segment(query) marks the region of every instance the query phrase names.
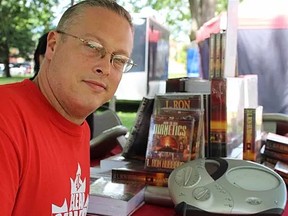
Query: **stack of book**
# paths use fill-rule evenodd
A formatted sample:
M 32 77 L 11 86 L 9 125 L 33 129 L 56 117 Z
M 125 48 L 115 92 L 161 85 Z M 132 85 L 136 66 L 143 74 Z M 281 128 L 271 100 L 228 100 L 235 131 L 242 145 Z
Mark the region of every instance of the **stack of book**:
M 211 34 L 209 41 L 209 78 L 211 82 L 210 107 L 210 127 L 208 148 L 207 157 L 232 157 L 234 149 L 238 148 L 242 142 L 243 132 L 243 114 L 245 98 L 244 95 L 244 77 L 237 77 L 237 68 L 234 67 L 232 71 L 227 71 L 227 64 L 231 66 L 232 62 L 226 60 L 227 52 L 226 46 L 227 44 L 226 32 L 222 32 L 215 34 Z M 236 65 L 234 61 L 232 65 Z
M 283 163 L 288 163 L 288 137 L 269 132 L 266 136 L 264 152 L 263 151 L 264 160 L 268 162 L 275 165 L 279 161 Z
M 102 177 L 96 179 L 91 177 L 90 188 L 90 192 L 88 209 L 88 213 L 91 214 L 117 216 L 125 216 L 130 215 L 138 208 L 143 204 L 144 204 L 144 200 L 145 186 L 140 184 L 130 184 L 114 183 L 110 180 Z
M 90 184 L 90 195 L 88 209 L 88 215 L 100 215 L 125 216 L 130 215 L 142 206 L 143 203 L 154 204 L 164 206 L 175 207 L 169 195 L 168 184 L 168 180 L 170 173 L 166 172 L 154 171 L 145 169 L 144 162 L 140 160 L 127 160 L 119 155 L 117 156 L 113 156 L 101 160 L 100 166 L 90 168 L 91 177 Z
M 264 142 L 265 143 L 262 149 L 262 155 L 264 160 L 264 164 L 275 170 L 278 174 L 282 177 L 286 184 L 288 184 L 288 137 L 269 132 L 265 135 Z

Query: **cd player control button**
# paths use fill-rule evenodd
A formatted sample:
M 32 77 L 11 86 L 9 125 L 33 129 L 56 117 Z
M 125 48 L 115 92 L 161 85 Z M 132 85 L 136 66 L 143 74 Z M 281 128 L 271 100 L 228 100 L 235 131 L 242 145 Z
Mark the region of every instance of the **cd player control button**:
M 199 201 L 205 201 L 209 199 L 211 195 L 210 190 L 208 188 L 204 187 L 199 187 L 195 189 L 194 190 L 192 193 L 195 199 Z
M 262 202 L 263 201 L 259 198 L 255 197 L 248 197 L 246 200 L 247 203 L 251 205 L 260 205 Z

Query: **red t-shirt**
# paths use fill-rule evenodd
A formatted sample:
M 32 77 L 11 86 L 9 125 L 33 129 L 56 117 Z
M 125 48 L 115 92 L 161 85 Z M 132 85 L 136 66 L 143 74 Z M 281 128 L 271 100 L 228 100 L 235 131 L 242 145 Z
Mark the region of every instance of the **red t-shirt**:
M 34 83 L 29 80 L 24 80 L 23 82 L 5 85 L 0 86 L 0 197 L 0 216 L 12 216 L 40 216 L 51 215 L 55 216 L 74 215 L 86 215 L 88 204 L 89 186 L 90 178 L 89 141 L 90 137 L 88 124 L 86 122 L 79 126 L 69 121 L 62 116 L 52 107 L 41 93 Z

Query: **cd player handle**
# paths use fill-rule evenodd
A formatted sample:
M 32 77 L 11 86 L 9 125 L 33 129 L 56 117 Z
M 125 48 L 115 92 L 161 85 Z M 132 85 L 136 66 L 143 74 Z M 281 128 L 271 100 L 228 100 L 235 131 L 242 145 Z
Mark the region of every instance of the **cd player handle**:
M 206 164 L 208 160 L 217 161 L 219 163 L 219 167 L 215 172 L 211 174 L 209 173 L 212 178 L 216 181 L 219 178 L 224 175 L 228 168 L 228 162 L 225 160 L 221 158 L 212 157 L 209 157 L 208 159 L 207 157 Z

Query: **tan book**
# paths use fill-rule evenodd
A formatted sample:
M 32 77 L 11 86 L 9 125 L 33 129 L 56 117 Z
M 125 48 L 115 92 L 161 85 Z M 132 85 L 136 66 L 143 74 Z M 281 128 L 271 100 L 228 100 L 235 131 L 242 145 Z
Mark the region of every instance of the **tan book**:
M 262 136 L 261 138 L 262 130 L 262 119 L 263 107 L 259 106 L 255 108 L 244 108 L 244 118 L 243 139 L 243 159 L 257 162 L 261 162 L 261 157 L 260 150 L 262 146 Z

